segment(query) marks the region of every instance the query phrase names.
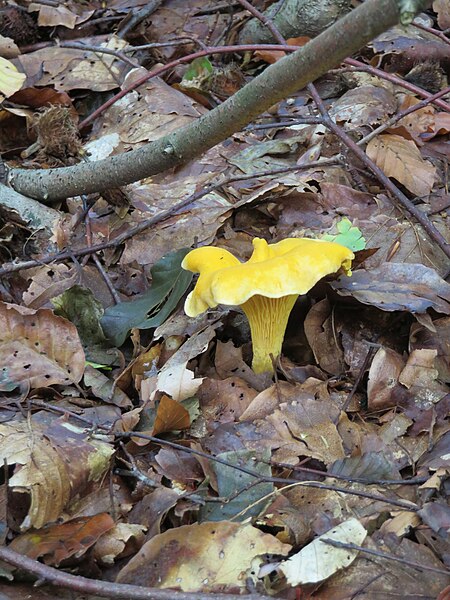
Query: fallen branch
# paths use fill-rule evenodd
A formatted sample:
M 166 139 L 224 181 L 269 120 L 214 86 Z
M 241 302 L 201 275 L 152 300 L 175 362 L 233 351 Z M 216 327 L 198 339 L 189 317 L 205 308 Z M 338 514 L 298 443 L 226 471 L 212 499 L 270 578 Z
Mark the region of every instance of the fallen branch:
M 48 251 L 55 249 L 55 245 L 47 242 L 52 235 L 55 224 L 61 217 L 60 213 L 56 210 L 50 207 L 46 206 L 35 200 L 27 197 L 0 183 L 0 212 L 5 221 L 16 223 L 25 227 L 33 232 L 34 236 L 42 240 Z
M 157 174 L 196 157 L 240 130 L 273 105 L 322 75 L 359 49 L 372 39 L 399 21 L 399 8 L 397 0 L 367 0 L 305 46 L 269 67 L 223 103 L 187 126 L 133 151 L 90 163 L 81 163 L 76 166 L 45 170 L 11 169 L 9 181 L 11 186 L 20 193 L 40 200 L 53 201 L 71 196 L 114 188 Z

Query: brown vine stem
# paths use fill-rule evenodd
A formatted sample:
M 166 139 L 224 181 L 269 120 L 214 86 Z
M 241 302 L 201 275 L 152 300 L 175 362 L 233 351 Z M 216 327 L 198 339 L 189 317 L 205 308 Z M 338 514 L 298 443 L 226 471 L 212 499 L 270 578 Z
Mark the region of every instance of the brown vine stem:
M 424 25 L 419 23 L 413 23 L 413 25 L 417 28 L 432 34 L 439 38 L 440 39 L 445 43 L 450 45 L 450 39 L 447 38 L 444 32 L 435 29 Z
M 59 570 L 22 555 L 4 545 L 0 550 L 0 559 L 11 565 L 36 576 L 39 580 L 47 582 L 54 586 L 72 590 L 81 593 L 114 599 L 135 600 L 244 600 L 272 600 L 268 596 L 257 594 L 249 594 L 244 596 L 236 594 L 208 593 L 194 592 L 196 593 L 184 592 L 168 589 L 147 588 L 139 586 L 91 579 L 80 576 L 76 576 Z
M 360 146 L 367 144 L 372 139 L 399 121 L 406 116 L 427 106 L 434 101 L 445 95 L 450 94 L 450 87 L 441 90 L 430 97 L 421 101 L 416 104 L 393 115 L 387 122 L 382 124 L 356 143 Z
M 145 83 L 150 80 L 161 75 L 182 64 L 189 63 L 196 59 L 214 54 L 225 54 L 261 50 L 283 50 L 287 52 L 293 52 L 299 48 L 296 46 L 290 46 L 285 44 L 281 46 L 267 44 L 253 45 L 225 46 L 209 47 L 179 58 L 172 61 L 147 73 L 113 96 L 82 121 L 79 124 L 79 130 L 83 129 L 89 125 L 106 110 L 115 103 L 130 92 L 138 88 Z
M 287 53 L 295 52 L 301 47 L 285 44 L 263 44 L 209 47 L 179 58 L 157 68 L 146 74 L 113 96 L 82 121 L 79 125 L 80 130 L 87 127 L 91 122 L 128 93 L 138 88 L 146 82 L 163 74 L 181 64 L 188 63 L 198 58 L 215 54 L 223 54 L 254 51 L 283 51 Z M 364 71 L 378 76 L 417 94 L 426 99 L 430 99 L 433 95 L 393 74 L 387 73 L 353 59 L 347 59 L 343 62 Z M 439 101 L 439 97 L 430 101 L 449 113 L 450 107 L 445 101 Z M 121 53 L 159 46 L 157 44 L 146 44 L 148 45 L 134 47 L 129 50 L 123 49 Z M 252 14 L 256 16 L 257 10 L 252 7 Z M 278 38 L 274 29 L 273 35 Z

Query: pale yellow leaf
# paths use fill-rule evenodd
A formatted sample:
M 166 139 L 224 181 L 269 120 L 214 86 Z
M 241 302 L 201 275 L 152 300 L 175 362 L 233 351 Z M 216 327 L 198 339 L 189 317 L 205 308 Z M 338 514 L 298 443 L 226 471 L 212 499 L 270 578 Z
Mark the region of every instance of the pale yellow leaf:
M 283 543 L 273 536 L 263 532 L 249 524 L 234 523 L 229 521 L 220 521 L 187 525 L 168 530 L 151 538 L 119 573 L 117 581 L 121 583 L 129 583 L 142 586 L 179 589 L 191 592 L 225 592 L 238 590 L 244 592 L 247 578 L 255 578 L 254 573 L 263 562 L 263 555 L 274 554 L 286 555 L 292 546 Z
M 349 566 L 357 558 L 358 551 L 345 548 L 340 548 L 327 544 L 322 540 L 331 540 L 359 545 L 364 541 L 367 532 L 357 519 L 352 518 L 333 528 L 317 538 L 288 560 L 282 562 L 279 568 L 285 576 L 289 585 L 294 586 L 323 581 L 338 571 Z
M 20 90 L 26 78 L 25 74 L 19 72 L 15 66 L 11 62 L 0 56 L 0 100 L 10 96 L 19 90 Z

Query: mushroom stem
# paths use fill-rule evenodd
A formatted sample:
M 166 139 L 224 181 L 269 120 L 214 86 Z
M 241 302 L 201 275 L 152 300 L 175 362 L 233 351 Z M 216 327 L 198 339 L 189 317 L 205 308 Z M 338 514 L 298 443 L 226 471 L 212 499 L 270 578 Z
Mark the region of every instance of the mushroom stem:
M 298 293 L 277 298 L 271 298 L 259 295 L 254 295 L 241 305 L 241 307 L 248 319 L 250 326 L 253 349 L 253 355 L 252 368 L 255 373 L 273 372 L 273 365 L 270 355 L 276 358 L 280 355 L 282 344 L 290 313 L 299 295 Z

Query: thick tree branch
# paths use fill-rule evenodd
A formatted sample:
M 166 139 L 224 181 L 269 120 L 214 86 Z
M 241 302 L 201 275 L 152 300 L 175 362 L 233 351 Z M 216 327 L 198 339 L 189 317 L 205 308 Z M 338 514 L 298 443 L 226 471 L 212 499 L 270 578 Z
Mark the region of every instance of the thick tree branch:
M 118 187 L 161 172 L 194 158 L 241 129 L 274 104 L 313 81 L 356 51 L 373 38 L 398 22 L 399 10 L 397 0 L 368 0 L 300 49 L 272 65 L 222 104 L 189 125 L 133 151 L 91 163 L 82 163 L 76 166 L 47 170 L 31 170 L 15 169 L 11 171 L 10 184 L 20 193 L 43 200 L 52 201 L 70 196 Z

